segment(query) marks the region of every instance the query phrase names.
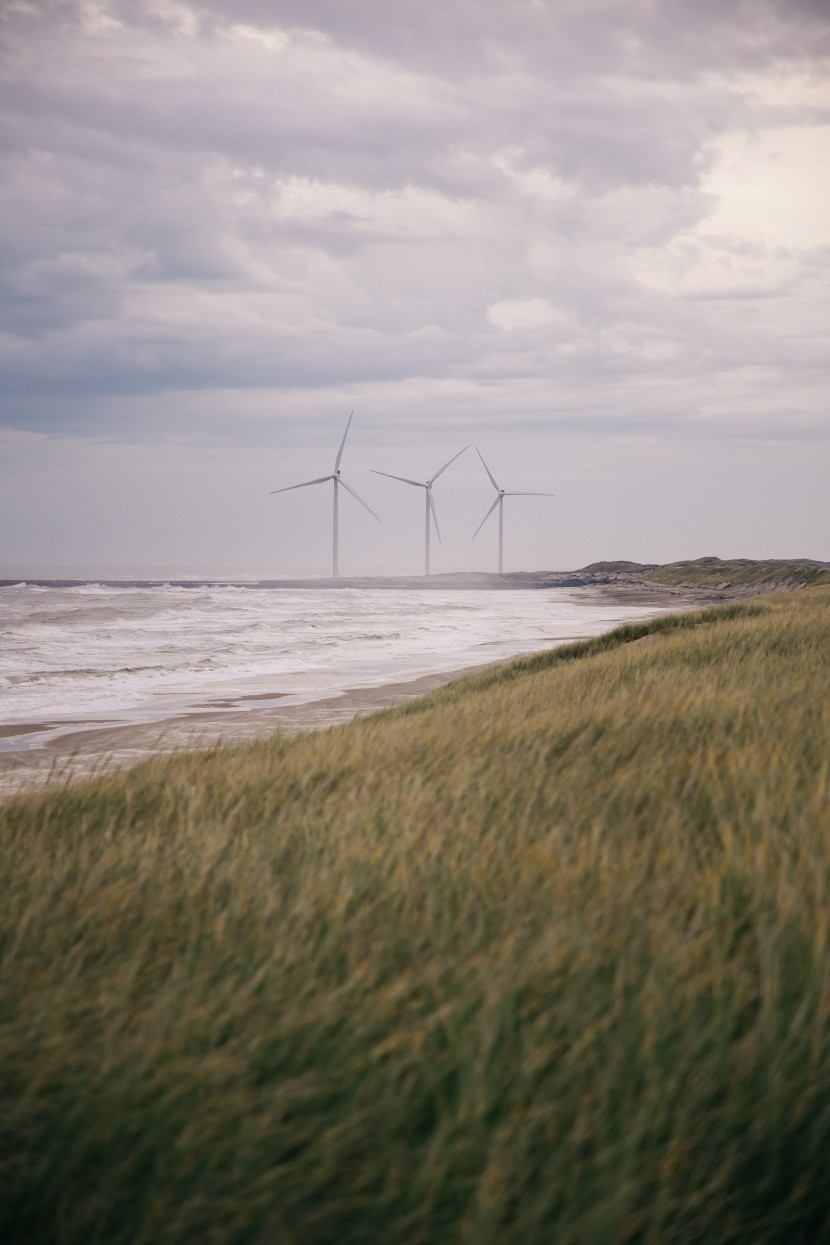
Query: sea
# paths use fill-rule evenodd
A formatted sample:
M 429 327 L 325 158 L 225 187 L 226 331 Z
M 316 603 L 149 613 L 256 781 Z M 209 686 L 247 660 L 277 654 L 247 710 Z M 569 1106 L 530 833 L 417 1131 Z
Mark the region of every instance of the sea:
M 94 722 L 107 725 L 160 720 L 212 702 L 247 696 L 250 707 L 261 706 L 270 692 L 285 706 L 337 695 L 349 689 L 372 687 L 487 663 L 603 632 L 621 622 L 659 612 L 656 608 L 617 604 L 580 589 L 483 590 L 324 588 L 295 588 L 211 582 L 132 584 L 85 582 L 62 585 L 19 582 L 0 586 L 0 726 L 50 724 L 49 732 L 26 738 L 25 747 Z M 0 748 L 15 748 L 15 731 L 4 730 Z

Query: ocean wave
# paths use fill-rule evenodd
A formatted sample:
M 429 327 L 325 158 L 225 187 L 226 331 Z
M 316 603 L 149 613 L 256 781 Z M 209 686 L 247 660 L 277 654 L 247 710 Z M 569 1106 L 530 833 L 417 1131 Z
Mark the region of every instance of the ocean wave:
M 606 627 L 619 617 L 621 607 L 593 608 L 559 593 L 481 591 L 464 595 L 420 590 L 386 593 L 351 588 L 334 593 L 323 589 L 277 590 L 226 586 L 109 586 L 99 582 L 65 588 L 35 588 L 22 582 L 3 597 L 4 643 L 0 671 L 0 713 L 35 721 L 57 716 L 147 708 L 160 696 L 196 699 L 219 691 L 228 696 L 263 679 L 291 693 L 395 680 L 431 670 L 452 669 L 480 660 L 483 651 L 496 658 Z

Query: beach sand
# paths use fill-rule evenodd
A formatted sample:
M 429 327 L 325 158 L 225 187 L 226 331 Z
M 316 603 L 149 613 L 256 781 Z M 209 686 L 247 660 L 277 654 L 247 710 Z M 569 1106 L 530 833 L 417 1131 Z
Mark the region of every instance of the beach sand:
M 336 692 L 305 703 L 251 707 L 258 700 L 272 702 L 287 695 L 277 687 L 257 693 L 214 698 L 194 705 L 176 715 L 150 722 L 116 723 L 89 720 L 11 724 L 0 723 L 0 740 L 13 744 L 20 736 L 34 736 L 21 750 L 0 750 L 0 801 L 17 793 L 83 778 L 134 765 L 154 755 L 260 738 L 274 732 L 293 733 L 339 725 L 355 718 L 418 697 L 468 673 L 501 663 L 497 661 L 417 677 L 406 681 Z M 582 588 L 586 600 L 602 600 L 645 607 L 664 606 L 666 612 L 697 607 L 717 599 L 709 592 L 668 590 L 621 583 Z M 39 742 L 36 737 L 41 732 L 72 726 L 69 732 Z M 556 644 L 570 643 L 582 637 L 557 638 Z M 502 661 L 513 661 L 524 654 L 518 653 Z
M 23 750 L 0 752 L 0 800 L 18 792 L 66 782 L 128 767 L 155 755 L 250 740 L 279 732 L 288 734 L 340 725 L 357 717 L 416 698 L 459 677 L 498 663 L 486 663 L 457 670 L 424 675 L 409 681 L 349 690 L 305 703 L 276 706 L 245 708 L 250 701 L 279 699 L 283 694 L 278 690 L 205 702 L 192 711 L 160 721 L 115 725 L 76 724 L 79 728 Z M 0 725 L 0 740 L 67 726 L 65 722 Z

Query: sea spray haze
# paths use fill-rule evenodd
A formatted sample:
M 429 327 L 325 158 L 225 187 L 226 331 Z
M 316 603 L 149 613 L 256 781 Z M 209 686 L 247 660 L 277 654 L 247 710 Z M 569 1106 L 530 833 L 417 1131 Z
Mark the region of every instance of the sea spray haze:
M 830 590 L 816 589 L 643 623 L 456 682 L 424 700 L 329 732 L 153 761 L 127 773 L 14 802 L 3 813 L 0 1229 L 8 1243 L 367 1243 L 502 1242 L 525 1245 L 631 1242 L 805 1245 L 830 1239 L 830 908 Z

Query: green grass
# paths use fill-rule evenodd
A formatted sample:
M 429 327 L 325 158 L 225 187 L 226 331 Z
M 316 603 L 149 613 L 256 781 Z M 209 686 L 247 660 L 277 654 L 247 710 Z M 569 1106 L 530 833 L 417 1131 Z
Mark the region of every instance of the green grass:
M 830 585 L 830 568 L 820 563 L 795 560 L 777 560 L 755 561 L 748 559 L 722 560 L 714 556 L 673 563 L 646 570 L 643 578 L 649 582 L 678 587 L 707 587 L 715 589 L 753 588 L 757 590 L 761 586 L 770 590 L 777 588 L 789 590 L 812 585 Z
M 461 680 L 424 699 L 335 730 L 155 761 L 99 781 L 17 800 L 0 812 L 4 869 L 0 929 L 0 1238 L 9 1243 L 378 1245 L 720 1242 L 793 1245 L 830 1239 L 830 590 L 816 589 L 645 623 Z

